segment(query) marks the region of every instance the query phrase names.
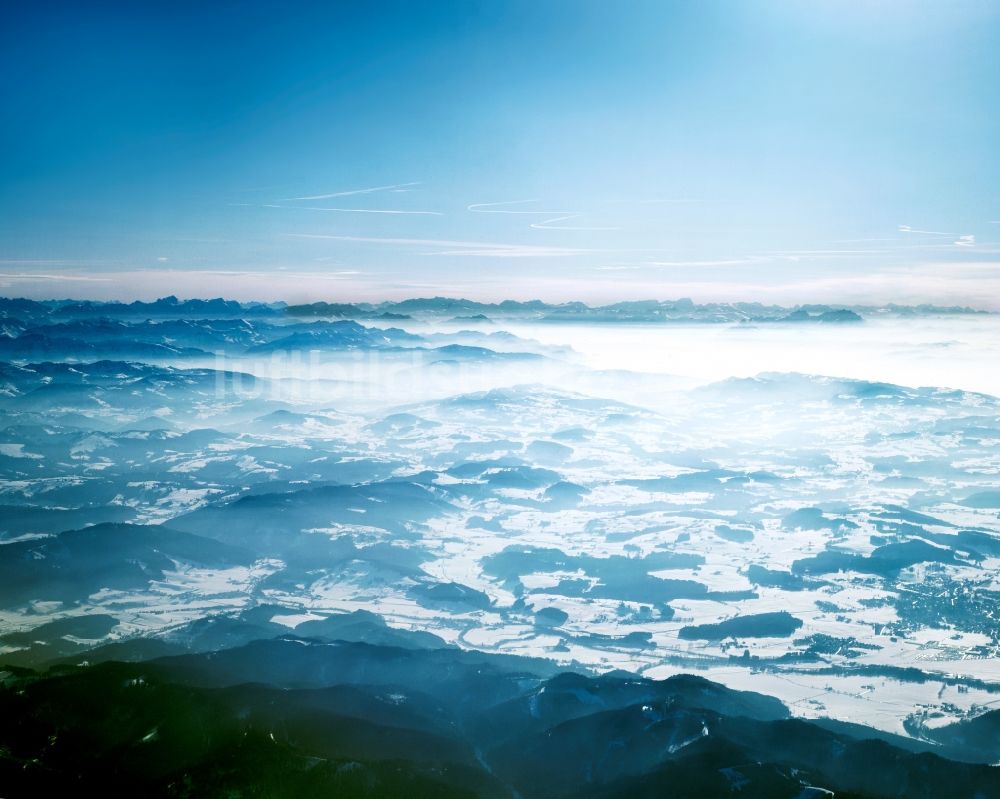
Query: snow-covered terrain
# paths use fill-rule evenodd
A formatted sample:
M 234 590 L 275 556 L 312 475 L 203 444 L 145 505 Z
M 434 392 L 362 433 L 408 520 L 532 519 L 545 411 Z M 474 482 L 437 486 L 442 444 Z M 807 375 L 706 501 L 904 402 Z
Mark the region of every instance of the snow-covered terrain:
M 980 714 L 1000 704 L 1000 404 L 996 370 L 1000 325 L 994 315 L 863 309 L 851 324 L 802 324 L 772 311 L 703 318 L 614 320 L 532 309 L 488 308 L 471 329 L 447 306 L 360 320 L 292 316 L 271 306 L 212 306 L 218 318 L 175 304 L 148 322 L 149 306 L 108 320 L 106 307 L 5 303 L 5 362 L 0 365 L 0 653 L 9 664 L 88 660 L 94 647 L 151 640 L 176 644 L 198 620 L 274 605 L 287 628 L 340 611 L 371 610 L 396 629 L 429 632 L 459 647 L 548 659 L 565 667 L 629 671 L 649 677 L 695 672 L 725 685 L 777 696 L 798 716 L 853 721 L 905 736 Z M 88 632 L 48 635 L 59 623 L 98 617 L 108 620 Z

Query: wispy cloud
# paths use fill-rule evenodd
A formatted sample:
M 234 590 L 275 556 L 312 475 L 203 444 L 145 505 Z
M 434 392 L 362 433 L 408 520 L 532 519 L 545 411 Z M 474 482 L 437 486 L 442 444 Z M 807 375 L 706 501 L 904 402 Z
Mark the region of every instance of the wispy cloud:
M 310 201 L 321 200 L 339 197 L 351 196 L 368 194 L 385 191 L 395 191 L 419 185 L 419 182 L 408 182 L 404 183 L 372 187 L 313 195 L 286 198 L 281 202 L 300 201 Z
M 201 275 L 215 277 L 238 278 L 248 280 L 270 279 L 274 278 L 277 282 L 293 279 L 297 281 L 325 281 L 348 280 L 367 273 L 360 270 L 349 269 L 341 270 L 303 271 L 298 269 L 285 267 L 277 267 L 272 270 L 240 270 L 208 269 L 192 271 L 176 270 L 158 270 L 155 274 L 162 276 L 174 276 L 180 280 Z
M 671 260 L 652 260 L 631 264 L 617 264 L 594 267 L 598 271 L 618 271 L 652 269 L 687 268 L 704 268 L 738 266 L 766 263 L 774 259 L 762 256 L 747 256 L 741 257 L 713 259 Z
M 926 235 L 949 236 L 955 235 L 956 234 L 940 231 L 933 231 L 920 229 L 916 229 L 908 225 L 899 225 L 898 228 L 899 232 Z
M 35 281 L 82 282 L 112 282 L 113 278 L 68 274 L 20 273 L 0 273 L 0 281 L 29 282 Z
M 620 202 L 629 202 L 640 205 L 656 205 L 660 204 L 675 205 L 697 204 L 705 202 L 701 199 L 686 197 L 662 198 L 650 198 L 639 200 L 625 200 Z
M 474 213 L 513 215 L 554 215 L 577 214 L 581 212 L 568 210 L 512 209 L 508 206 L 520 206 L 540 202 L 537 198 L 519 200 L 481 203 L 474 203 L 467 206 L 467 210 Z
M 423 254 L 439 256 L 473 256 L 503 258 L 534 257 L 561 257 L 589 253 L 589 249 L 474 241 L 354 236 L 319 234 L 285 234 L 291 237 L 395 246 L 403 246 L 429 248 L 436 248 Z
M 844 244 L 848 244 L 872 242 L 897 242 L 899 241 L 898 237 L 867 237 L 863 238 L 839 239 L 833 240 L 833 243 Z
M 380 209 L 358 208 L 328 207 L 306 206 L 295 206 L 296 210 L 303 210 L 327 212 L 357 213 L 368 214 L 403 215 L 421 215 L 442 216 L 443 214 L 437 211 L 416 210 Z M 290 207 L 288 206 L 278 206 L 281 207 Z
M 742 266 L 752 264 L 758 264 L 772 260 L 771 258 L 762 256 L 747 256 L 745 257 L 715 259 L 652 261 L 644 262 L 644 266 L 657 268 L 711 267 Z
M 0 266 L 26 267 L 41 266 L 74 267 L 84 267 L 89 268 L 113 265 L 115 262 L 109 260 L 97 259 L 31 259 L 9 258 L 0 258 Z
M 530 228 L 542 230 L 560 230 L 583 231 L 609 231 L 618 230 L 621 228 L 610 226 L 584 226 L 564 225 L 554 224 L 575 219 L 585 216 L 581 213 L 560 216 L 530 224 Z
M 966 247 L 970 247 L 975 246 L 976 241 L 974 235 L 961 235 L 954 243 L 955 246 Z
M 522 206 L 540 202 L 537 198 L 519 200 L 483 203 L 474 203 L 467 206 L 467 210 L 473 213 L 508 215 L 527 215 L 552 217 L 541 221 L 531 223 L 529 227 L 540 230 L 602 231 L 618 230 L 618 227 L 573 225 L 561 225 L 556 223 L 568 221 L 586 216 L 586 213 L 581 211 L 564 210 L 510 208 L 510 206 Z
M 820 257 L 833 255 L 842 256 L 868 255 L 881 254 L 885 250 L 868 248 L 866 249 L 814 249 L 782 250 L 774 251 L 768 254 L 783 256 L 808 257 Z
M 831 258 L 860 260 L 871 259 L 875 256 L 883 256 L 891 250 L 871 248 L 872 249 L 797 249 L 764 251 L 752 254 L 716 257 L 662 258 L 611 264 L 593 267 L 597 271 L 623 271 L 634 270 L 719 268 L 770 265 L 777 267 L 781 265 L 792 265 L 802 262 L 823 262 Z M 663 250 L 635 250 L 619 250 L 620 253 L 635 252 L 663 252 Z M 951 244 L 933 245 L 938 250 L 946 248 L 951 249 Z M 929 248 L 923 244 L 922 249 Z

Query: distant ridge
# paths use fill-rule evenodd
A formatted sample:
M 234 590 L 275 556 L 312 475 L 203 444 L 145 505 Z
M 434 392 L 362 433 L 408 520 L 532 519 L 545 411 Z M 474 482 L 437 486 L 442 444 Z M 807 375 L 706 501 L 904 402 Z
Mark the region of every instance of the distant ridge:
M 514 319 L 545 322 L 638 323 L 683 322 L 714 323 L 854 323 L 873 318 L 910 318 L 924 316 L 986 314 L 991 313 L 965 306 L 905 305 L 891 303 L 884 305 L 807 304 L 786 306 L 749 302 L 719 302 L 697 303 L 687 297 L 674 300 L 640 300 L 593 306 L 580 302 L 549 303 L 538 300 L 524 301 L 507 300 L 491 303 L 451 297 L 415 298 L 377 303 L 320 301 L 304 304 L 241 302 L 221 298 L 180 300 L 172 295 L 150 302 L 109 302 L 62 300 L 39 301 L 0 297 L 0 319 L 5 337 L 16 332 L 16 326 L 90 319 L 127 320 L 183 319 L 308 318 L 371 320 L 430 320 L 455 322 Z

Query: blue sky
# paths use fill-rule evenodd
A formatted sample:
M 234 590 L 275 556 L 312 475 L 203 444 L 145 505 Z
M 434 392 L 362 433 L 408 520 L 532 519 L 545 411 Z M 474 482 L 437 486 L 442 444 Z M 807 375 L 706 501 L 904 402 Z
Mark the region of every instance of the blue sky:
M 169 293 L 267 299 L 366 299 L 434 294 L 600 301 L 639 297 L 797 301 L 921 301 L 1000 305 L 1000 2 L 786 1 L 722 2 L 421 2 L 417 3 L 6 3 L 0 21 L 0 292 L 28 296 L 150 297 Z

